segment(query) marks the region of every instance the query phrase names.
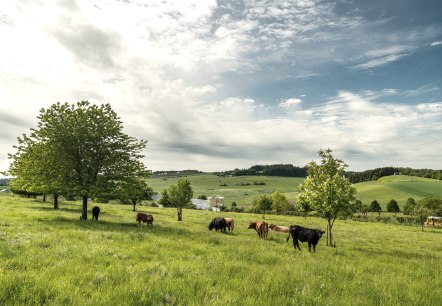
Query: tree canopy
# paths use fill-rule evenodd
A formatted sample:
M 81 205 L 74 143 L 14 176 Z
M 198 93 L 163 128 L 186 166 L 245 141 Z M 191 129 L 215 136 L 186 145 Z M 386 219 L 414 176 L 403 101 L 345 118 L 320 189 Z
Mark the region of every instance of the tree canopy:
M 170 201 L 177 209 L 178 221 L 182 221 L 182 208 L 189 204 L 190 200 L 191 200 L 193 195 L 193 190 L 190 181 L 185 179 L 180 179 L 177 184 L 170 185 L 167 191 L 168 196 Z
M 327 220 L 327 245 L 333 246 L 332 229 L 334 222 L 339 215 L 348 216 L 348 211 L 352 210 L 352 205 L 355 198 L 356 189 L 352 185 L 344 176 L 345 167 L 349 167 L 343 161 L 332 156 L 332 150 L 328 149 L 324 151 L 320 149 L 319 154 L 321 161 L 319 164 L 313 161 L 307 165 L 308 176 L 300 186 L 300 193 L 297 200 L 298 205 L 310 207 Z
M 146 147 L 146 141 L 140 141 L 123 133 L 123 126 L 121 120 L 108 104 L 96 105 L 84 100 L 75 104 L 63 103 L 52 104 L 48 109 L 41 109 L 38 118 L 38 124 L 29 136 L 25 135 L 20 138 L 16 153 L 9 156 L 13 159 L 9 172 L 25 184 L 25 188 L 40 192 L 61 193 L 82 197 L 83 201 L 82 219 L 87 219 L 87 198 L 102 194 L 111 194 L 117 190 L 122 190 L 130 183 L 134 176 L 145 177 L 149 174 L 141 160 L 141 151 Z

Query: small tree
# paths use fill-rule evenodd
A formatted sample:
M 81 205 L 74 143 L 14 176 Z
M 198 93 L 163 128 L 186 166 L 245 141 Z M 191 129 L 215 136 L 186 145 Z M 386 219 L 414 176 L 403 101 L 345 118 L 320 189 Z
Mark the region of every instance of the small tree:
M 336 219 L 340 215 L 347 215 L 347 212 L 352 209 L 352 204 L 355 199 L 356 190 L 344 175 L 345 169 L 348 167 L 342 160 L 336 159 L 331 155 L 332 150 L 328 149 L 324 151 L 320 150 L 319 153 L 321 160 L 320 165 L 313 161 L 307 165 L 308 176 L 300 186 L 300 193 L 298 197 L 298 202 L 302 205 L 308 204 L 314 210 L 327 220 L 327 245 L 334 246 L 332 232 L 332 228 Z
M 167 192 L 168 192 L 170 200 L 177 209 L 178 221 L 182 221 L 182 208 L 188 205 L 193 195 L 193 190 L 190 181 L 185 179 L 180 179 L 176 185 L 170 185 Z
M 143 177 L 134 177 L 122 186 L 122 189 L 116 197 L 122 200 L 130 200 L 133 206 L 133 211 L 137 210 L 136 209 L 136 204 L 140 203 L 145 200 L 151 200 L 153 195 L 153 190 L 146 182 Z
M 278 214 L 282 211 L 286 211 L 290 210 L 290 204 L 286 196 L 282 193 L 278 191 L 276 191 L 271 194 L 272 208 L 277 211 L 275 212 Z
M 382 209 L 378 201 L 377 200 L 373 200 L 370 204 L 370 211 L 373 212 L 378 212 L 380 215 L 380 213 L 382 210 Z
M 413 213 L 414 208 L 416 205 L 416 203 L 414 199 L 412 198 L 408 198 L 405 205 L 404 204 L 403 213 L 406 215 L 412 215 Z
M 365 204 L 363 204 L 361 208 L 361 212 L 363 216 L 367 217 L 367 213 L 371 210 L 370 209 L 369 205 Z
M 413 215 L 416 219 L 421 225 L 422 231 L 424 231 L 424 224 L 428 217 L 429 216 L 431 215 L 432 211 L 420 203 L 414 207 L 412 213 Z
M 267 211 L 272 209 L 272 198 L 266 195 L 263 195 L 253 201 L 254 211 L 258 213 L 259 213 L 263 211 Z
M 159 201 L 160 204 L 164 207 L 172 207 L 173 205 L 173 204 L 170 199 L 169 194 L 167 190 L 168 189 L 164 189 L 161 193 L 161 197 Z
M 396 200 L 392 199 L 392 201 L 391 199 L 387 205 L 387 210 L 388 212 L 392 212 L 395 213 L 395 217 L 397 212 L 400 212 L 400 209 L 398 204 Z

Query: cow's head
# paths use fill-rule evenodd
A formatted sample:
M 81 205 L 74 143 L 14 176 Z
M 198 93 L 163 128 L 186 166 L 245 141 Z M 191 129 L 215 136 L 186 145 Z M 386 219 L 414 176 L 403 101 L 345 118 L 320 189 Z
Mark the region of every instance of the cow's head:
M 276 228 L 277 225 L 273 224 L 271 224 L 268 226 L 272 229 Z
M 250 222 L 248 226 L 248 229 L 256 228 L 256 222 Z
M 323 233 L 324 235 L 325 231 L 321 230 L 316 230 L 320 239 L 322 236 Z

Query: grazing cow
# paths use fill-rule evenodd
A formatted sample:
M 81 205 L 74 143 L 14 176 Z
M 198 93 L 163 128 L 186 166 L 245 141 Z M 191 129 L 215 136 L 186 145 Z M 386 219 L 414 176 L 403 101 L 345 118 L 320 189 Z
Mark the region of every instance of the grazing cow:
M 270 223 L 269 228 L 272 230 L 277 232 L 288 233 L 289 231 L 289 227 L 281 226 L 273 224 L 271 224 Z
M 225 219 L 223 218 L 214 218 L 210 223 L 208 227 L 208 229 L 211 231 L 214 227 L 216 231 L 221 230 L 221 232 L 226 232 L 226 230 L 227 224 Z
M 286 241 L 287 243 L 291 235 L 292 236 L 294 248 L 299 248 L 297 249 L 301 250 L 299 246 L 298 240 L 302 242 L 308 242 L 309 252 L 311 251 L 311 247 L 313 244 L 313 249 L 315 253 L 315 249 L 321 237 L 324 232 L 324 231 L 317 229 L 313 229 L 302 227 L 303 226 L 292 225 L 289 229 L 289 234 Z
M 153 222 L 154 220 L 153 216 L 148 214 L 142 213 L 139 212 L 137 215 L 136 220 L 139 224 L 140 227 L 141 223 L 141 222 L 145 222 L 147 226 L 149 225 L 153 226 Z
M 92 215 L 93 219 L 91 220 L 95 220 L 94 219 L 98 221 L 98 217 L 100 212 L 100 208 L 98 206 L 94 206 L 92 209 Z
M 226 222 L 227 228 L 230 230 L 228 231 L 233 231 L 234 229 L 234 222 L 233 218 L 224 218 L 224 219 Z
M 259 238 L 263 239 L 267 239 L 268 233 L 268 223 L 267 223 L 264 221 L 257 221 L 255 222 L 250 222 L 248 228 L 249 229 L 255 229 L 258 234 Z

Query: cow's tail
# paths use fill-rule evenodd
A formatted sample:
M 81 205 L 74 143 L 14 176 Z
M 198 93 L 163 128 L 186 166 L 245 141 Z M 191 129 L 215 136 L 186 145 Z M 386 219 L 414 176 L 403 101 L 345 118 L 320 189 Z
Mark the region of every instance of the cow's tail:
M 289 240 L 291 235 L 291 231 L 289 228 L 288 235 L 288 236 L 286 240 L 286 242 L 287 244 Z

